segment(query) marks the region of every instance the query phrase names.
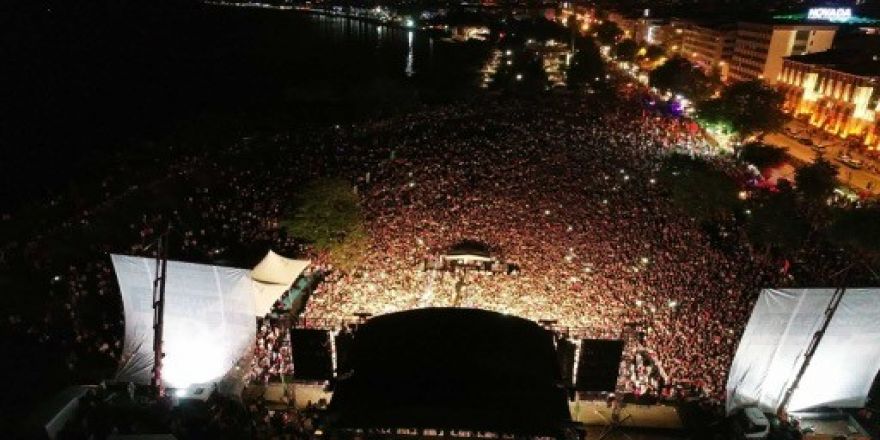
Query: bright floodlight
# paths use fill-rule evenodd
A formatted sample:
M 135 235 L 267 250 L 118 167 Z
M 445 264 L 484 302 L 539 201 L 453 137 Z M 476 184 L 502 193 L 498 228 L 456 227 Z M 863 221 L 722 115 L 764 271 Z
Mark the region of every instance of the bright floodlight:
M 267 314 L 276 300 L 286 291 L 310 262 L 306 260 L 292 260 L 269 251 L 264 259 L 252 270 L 172 261 L 168 261 L 167 270 L 164 335 L 163 381 L 171 388 L 185 388 L 193 384 L 216 382 L 223 378 L 253 342 L 255 333 L 255 317 Z M 125 323 L 125 339 L 117 379 L 142 384 L 149 384 L 154 363 L 153 344 L 153 328 L 152 287 L 155 274 L 155 259 L 112 254 L 112 260 L 122 295 Z
M 185 388 L 193 384 L 216 382 L 234 365 L 253 342 L 255 335 L 255 315 L 254 284 L 247 269 L 242 269 L 168 261 L 165 302 L 163 380 L 170 388 Z M 125 336 L 123 353 L 116 379 L 142 384 L 149 384 L 153 365 L 152 288 L 155 271 L 155 260 L 150 258 L 111 255 L 122 295 L 125 323 Z

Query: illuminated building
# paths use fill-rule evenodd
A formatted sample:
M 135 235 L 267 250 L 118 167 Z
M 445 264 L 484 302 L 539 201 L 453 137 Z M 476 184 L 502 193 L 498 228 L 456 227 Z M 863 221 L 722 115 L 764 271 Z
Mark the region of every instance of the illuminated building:
M 628 16 L 615 12 L 609 13 L 609 20 L 615 23 L 624 33 L 622 38 L 630 38 L 639 43 L 656 44 L 661 44 L 663 41 L 663 34 L 664 20 L 659 18 L 654 18 L 644 14 L 640 16 Z
M 671 55 L 681 53 L 683 45 L 684 36 L 686 29 L 691 25 L 688 21 L 676 18 L 671 18 L 666 24 L 662 26 L 659 40 L 666 50 L 667 53 Z
M 855 139 L 869 151 L 877 151 L 879 131 L 877 125 L 880 78 L 880 57 L 865 49 L 860 52 L 836 50 L 806 55 L 792 56 L 784 59 L 782 68 L 777 78 L 777 85 L 785 94 L 784 110 L 816 127 L 845 139 Z
M 769 23 L 741 22 L 737 26 L 737 31 L 729 76 L 734 81 L 757 79 L 763 79 L 771 84 L 775 82 L 781 71 L 784 57 L 824 51 L 830 49 L 838 27 L 832 24 L 820 23 L 789 23 L 773 22 Z
M 719 24 L 702 24 L 692 23 L 683 29 L 681 53 L 693 63 L 703 69 L 706 74 L 710 74 L 714 71 L 718 72 L 722 80 L 726 80 L 728 75 L 728 68 L 733 54 L 735 41 L 737 33 L 735 25 L 729 23 Z

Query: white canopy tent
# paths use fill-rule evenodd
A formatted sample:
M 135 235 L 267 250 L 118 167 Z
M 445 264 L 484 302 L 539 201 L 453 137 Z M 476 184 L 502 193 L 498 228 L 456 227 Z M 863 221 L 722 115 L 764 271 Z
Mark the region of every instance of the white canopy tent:
M 289 285 L 273 284 L 262 283 L 252 280 L 253 293 L 255 304 L 254 315 L 260 317 L 264 316 L 272 311 L 272 307 L 275 303 L 290 287 Z
M 263 283 L 291 286 L 303 271 L 309 264 L 310 260 L 296 260 L 287 258 L 269 250 L 266 256 L 253 269 L 251 276 L 254 280 Z
M 766 412 L 775 412 L 804 362 L 804 355 L 815 332 L 821 327 L 826 309 L 835 289 L 765 289 L 760 295 L 744 333 L 732 364 L 726 388 L 728 414 L 744 406 L 756 405 Z M 880 288 L 860 289 L 847 289 L 798 386 L 791 397 L 787 410 L 791 412 L 822 406 L 841 408 L 856 408 L 864 406 L 867 395 L 880 365 Z
M 262 274 L 292 280 L 286 284 L 274 284 L 261 282 L 252 278 L 254 270 L 172 261 L 168 260 L 165 292 L 163 381 L 170 387 L 178 388 L 217 381 L 224 376 L 245 353 L 254 341 L 256 328 L 254 317 L 265 315 L 306 266 L 308 261 L 285 259 L 269 251 L 275 258 L 275 265 L 264 265 Z M 155 259 L 120 255 L 111 255 L 122 295 L 125 321 L 125 341 L 117 379 L 142 384 L 150 383 L 153 359 L 152 298 L 155 275 Z
M 263 316 L 270 312 L 273 305 L 285 291 L 289 289 L 304 270 L 310 264 L 310 260 L 297 260 L 286 258 L 270 250 L 264 258 L 255 266 L 250 275 L 254 284 L 255 311 L 258 316 Z

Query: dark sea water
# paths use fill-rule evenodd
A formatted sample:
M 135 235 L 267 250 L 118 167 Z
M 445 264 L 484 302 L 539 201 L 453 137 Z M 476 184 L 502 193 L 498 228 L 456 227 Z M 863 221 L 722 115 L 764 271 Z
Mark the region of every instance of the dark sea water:
M 230 141 L 256 131 L 290 127 L 303 123 L 336 123 L 411 109 L 423 105 L 457 99 L 475 90 L 478 71 L 489 49 L 485 45 L 445 43 L 422 32 L 375 25 L 350 19 L 307 14 L 303 12 L 220 7 L 182 2 L 100 2 L 57 3 L 19 2 L 17 7 L 6 5 L 6 17 L 17 16 L 0 31 L 6 62 L 0 72 L 0 88 L 4 97 L 0 106 L 0 185 L 0 212 L 100 175 L 115 154 L 169 144 L 201 148 Z

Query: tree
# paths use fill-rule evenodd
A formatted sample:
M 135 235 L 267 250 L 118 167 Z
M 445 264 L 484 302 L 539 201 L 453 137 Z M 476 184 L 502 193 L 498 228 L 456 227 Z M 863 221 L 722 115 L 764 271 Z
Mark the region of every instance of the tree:
M 650 73 L 649 78 L 650 84 L 660 90 L 670 90 L 676 93 L 684 94 L 687 98 L 695 101 L 705 98 L 711 91 L 712 85 L 708 78 L 701 70 L 686 59 L 679 56 L 676 56 L 668 60 Z
M 790 186 L 783 185 L 778 193 L 765 192 L 757 199 L 751 210 L 747 231 L 750 240 L 755 247 L 762 248 L 767 252 L 775 250 L 785 253 L 792 253 L 798 250 L 809 234 L 810 224 L 800 207 L 797 199 Z
M 513 58 L 509 58 L 510 64 L 506 62 L 501 63 L 493 76 L 492 87 L 506 91 L 521 94 L 529 94 L 543 92 L 547 90 L 548 80 L 542 58 L 536 53 L 525 50 L 514 51 Z
M 658 45 L 650 45 L 646 48 L 644 57 L 650 61 L 656 61 L 666 56 L 666 51 L 662 46 Z
M 661 176 L 663 182 L 669 190 L 673 202 L 690 215 L 702 221 L 710 221 L 718 219 L 729 213 L 739 205 L 739 201 L 737 197 L 738 187 L 734 180 L 705 161 L 701 159 L 679 154 L 674 154 L 667 157 L 664 161 Z
M 830 229 L 830 236 L 831 240 L 841 245 L 857 251 L 862 254 L 875 259 L 880 257 L 880 206 L 875 205 L 864 208 L 841 209 L 835 212 L 833 216 L 834 220 Z
M 787 161 L 787 149 L 783 147 L 778 147 L 756 142 L 745 144 L 740 150 L 740 159 L 755 166 L 761 170 L 779 167 Z
M 623 32 L 616 23 L 609 20 L 603 20 L 602 23 L 595 27 L 595 31 L 594 34 L 599 42 L 604 45 L 613 45 L 619 37 L 623 35 Z
M 697 108 L 699 118 L 709 123 L 729 125 L 742 139 L 757 133 L 775 131 L 781 129 L 787 119 L 781 108 L 785 97 L 779 91 L 764 84 L 760 81 L 739 82 L 726 87 L 718 98 L 712 99 L 698 103 Z
M 832 194 L 836 186 L 837 168 L 830 162 L 818 155 L 811 164 L 798 168 L 795 173 L 795 184 L 798 192 L 805 201 L 815 206 L 824 204 Z
M 534 56 L 524 62 L 520 76 L 516 76 L 515 79 L 519 84 L 516 90 L 521 92 L 532 93 L 541 93 L 547 91 L 548 81 L 548 77 L 544 68 L 543 61 L 540 56 Z
M 567 85 L 571 88 L 577 88 L 588 82 L 596 82 L 594 78 L 603 78 L 605 74 L 605 67 L 597 46 L 591 37 L 577 39 L 575 43 L 576 50 L 568 69 L 566 77 Z
M 296 200 L 287 220 L 282 221 L 282 225 L 291 236 L 307 241 L 320 251 L 328 251 L 335 264 L 342 266 L 350 266 L 356 263 L 358 256 L 362 254 L 369 241 L 364 228 L 358 197 L 348 183 L 339 179 L 323 178 L 313 182 L 304 189 Z
M 519 46 L 523 42 L 529 39 L 540 41 L 554 40 L 559 41 L 568 41 L 570 37 L 570 30 L 564 28 L 554 21 L 541 17 L 534 17 L 532 18 L 517 20 L 508 20 L 504 30 L 506 34 L 505 40 L 506 40 Z
M 631 62 L 635 60 L 638 49 L 638 44 L 632 39 L 625 39 L 616 44 L 614 49 L 616 57 L 621 60 Z

